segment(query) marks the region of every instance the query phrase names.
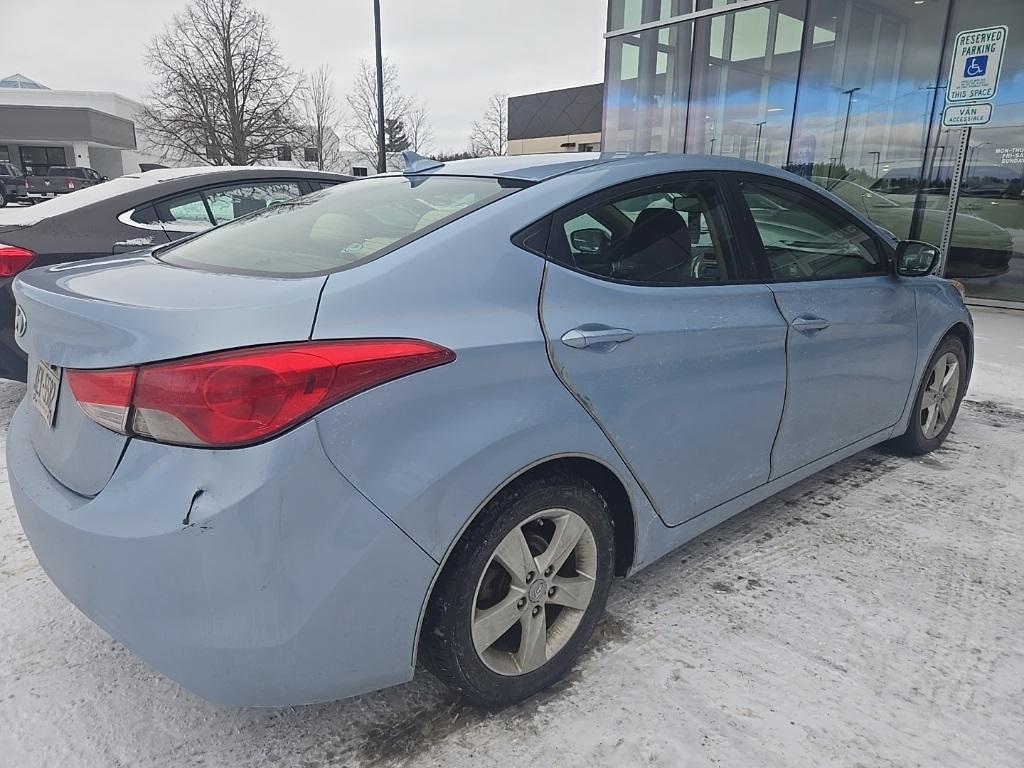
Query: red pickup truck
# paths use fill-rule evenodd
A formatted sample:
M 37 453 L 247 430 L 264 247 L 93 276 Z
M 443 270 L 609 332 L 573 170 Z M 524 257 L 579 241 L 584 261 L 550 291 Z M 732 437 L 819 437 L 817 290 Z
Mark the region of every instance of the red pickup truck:
M 91 168 L 77 167 L 51 166 L 45 176 L 28 176 L 28 195 L 30 199 L 39 200 L 50 198 L 86 187 L 101 183 L 107 179 Z

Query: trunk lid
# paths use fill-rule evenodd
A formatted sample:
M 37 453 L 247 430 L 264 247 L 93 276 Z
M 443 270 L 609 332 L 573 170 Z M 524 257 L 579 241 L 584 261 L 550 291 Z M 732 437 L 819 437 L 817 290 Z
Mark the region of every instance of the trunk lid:
M 14 292 L 24 320 L 18 343 L 30 356 L 27 397 L 31 399 L 40 360 L 62 369 L 53 427 L 34 412 L 29 436 L 40 459 L 53 476 L 74 492 L 89 496 L 99 493 L 111 476 L 129 438 L 92 423 L 77 404 L 62 370 L 68 368 L 115 368 L 252 345 L 304 340 L 309 338 L 324 277 L 278 278 L 213 273 L 165 264 L 146 254 L 67 264 L 25 271 L 14 282 Z

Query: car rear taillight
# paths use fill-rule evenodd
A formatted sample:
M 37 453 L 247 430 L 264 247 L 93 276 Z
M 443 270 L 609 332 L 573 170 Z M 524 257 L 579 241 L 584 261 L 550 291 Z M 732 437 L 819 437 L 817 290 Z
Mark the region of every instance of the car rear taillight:
M 104 370 L 67 370 L 67 376 L 69 385 L 76 400 L 84 412 L 95 422 L 109 429 L 126 434 L 128 416 L 137 373 L 135 367 Z
M 66 180 L 67 189 L 72 190 L 76 189 L 75 188 L 75 183 L 74 178 L 70 177 L 69 176 Z
M 424 341 L 401 339 L 364 339 L 323 342 L 302 342 L 222 352 L 134 368 L 103 371 L 68 370 L 69 383 L 84 411 L 97 423 L 114 430 L 172 444 L 211 447 L 236 447 L 258 442 L 277 435 L 330 406 L 380 384 L 455 360 L 454 351 Z
M 36 254 L 29 250 L 15 246 L 7 245 L 0 243 L 0 278 L 12 277 L 20 272 L 29 266 L 35 258 Z

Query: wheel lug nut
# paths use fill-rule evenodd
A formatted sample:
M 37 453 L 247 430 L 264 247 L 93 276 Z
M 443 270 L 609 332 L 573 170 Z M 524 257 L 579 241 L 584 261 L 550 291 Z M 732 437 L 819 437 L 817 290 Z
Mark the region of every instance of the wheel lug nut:
M 550 566 L 545 569 L 544 574 L 545 577 L 549 577 L 553 571 L 553 568 L 554 567 Z
M 536 574 L 532 571 L 529 571 L 526 576 L 526 581 L 527 583 L 531 583 L 534 579 Z
M 557 588 L 553 586 L 549 588 L 547 593 L 549 598 L 554 596 L 556 594 Z
M 518 600 L 517 605 L 518 608 L 521 609 L 525 607 L 527 600 L 524 596 Z
M 541 608 L 541 606 L 537 605 L 539 606 L 534 606 L 532 613 L 533 616 L 537 616 L 540 612 Z

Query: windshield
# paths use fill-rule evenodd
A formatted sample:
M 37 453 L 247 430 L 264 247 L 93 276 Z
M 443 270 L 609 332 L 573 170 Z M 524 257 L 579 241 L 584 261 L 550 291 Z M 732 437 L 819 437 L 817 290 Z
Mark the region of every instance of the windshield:
M 493 178 L 441 176 L 392 176 L 367 179 L 326 189 L 292 201 L 277 204 L 160 251 L 156 256 L 167 263 L 243 274 L 301 276 L 327 273 L 367 260 L 397 244 L 401 244 L 454 218 L 459 213 L 485 204 L 516 190 L 507 182 Z

